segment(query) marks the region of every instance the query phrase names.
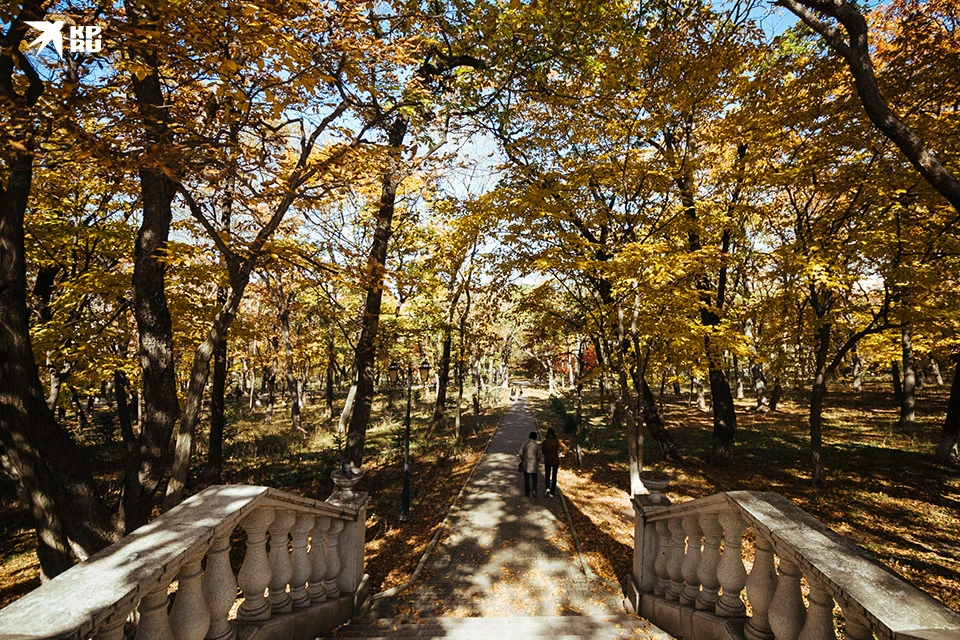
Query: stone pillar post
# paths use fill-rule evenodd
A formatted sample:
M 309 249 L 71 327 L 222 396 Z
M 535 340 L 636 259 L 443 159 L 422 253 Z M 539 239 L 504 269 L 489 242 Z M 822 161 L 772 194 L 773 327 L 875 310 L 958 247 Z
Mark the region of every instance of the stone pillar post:
M 293 567 L 293 574 L 290 585 L 291 589 L 290 593 L 294 609 L 308 607 L 311 601 L 310 595 L 307 591 L 307 582 L 311 574 L 311 565 L 307 549 L 309 532 L 314 528 L 315 516 L 309 514 L 299 513 L 291 530 L 292 547 L 291 556 Z
M 784 640 L 797 640 L 805 622 L 806 612 L 800 588 L 801 572 L 797 565 L 781 556 L 776 590 L 768 614 L 769 625 L 776 638 Z
M 774 635 L 769 625 L 768 614 L 777 585 L 777 578 L 774 561 L 774 545 L 762 535 L 757 532 L 755 546 L 755 559 L 746 584 L 746 590 L 749 602 L 752 608 L 752 615 L 744 627 L 744 634 L 747 640 L 774 640 Z
M 179 640 L 203 640 L 207 634 L 211 618 L 206 599 L 202 587 L 202 569 L 201 565 L 203 554 L 199 554 L 184 563 L 178 577 L 179 585 L 169 617 L 169 625 L 175 637 Z
M 833 617 L 834 600 L 827 590 L 822 587 L 817 581 L 809 580 L 809 594 L 808 598 L 809 604 L 805 623 L 797 640 L 836 640 L 836 635 Z
M 148 592 L 141 600 L 138 608 L 140 615 L 135 640 L 176 640 L 170 627 L 167 610 L 167 586 L 165 585 Z
M 716 605 L 720 584 L 717 573 L 721 558 L 719 550 L 722 533 L 722 529 L 716 513 L 704 513 L 699 515 L 699 524 L 704 535 L 702 556 L 697 572 L 702 588 L 696 599 L 695 605 L 697 610 L 714 611 Z
M 271 580 L 271 567 L 266 549 L 267 529 L 275 517 L 274 508 L 260 507 L 244 518 L 240 525 L 247 531 L 247 550 L 245 558 L 238 575 L 238 584 L 244 597 L 237 614 L 237 620 L 243 622 L 260 621 L 269 619 L 272 613 L 270 603 L 264 594 Z
M 719 514 L 719 521 L 723 529 L 723 551 L 717 570 L 717 576 L 723 591 L 717 601 L 715 611 L 716 615 L 723 617 L 740 617 L 745 616 L 746 610 L 740 594 L 746 583 L 747 575 L 742 559 L 741 538 L 745 524 L 739 514 L 732 511 L 724 511 Z
M 365 563 L 364 556 L 366 509 L 369 499 L 366 492 L 353 492 L 352 487 L 362 478 L 362 473 L 346 480 L 340 471 L 335 471 L 332 475 L 336 489 L 327 502 L 331 504 L 353 507 L 359 509 L 356 521 L 343 521 L 343 528 L 340 534 L 338 548 L 341 567 L 336 579 L 340 594 L 355 594 L 360 588 L 363 580 Z
M 203 590 L 211 615 L 211 623 L 207 633 L 207 640 L 233 640 L 236 636 L 234 629 L 228 620 L 228 616 L 236 598 L 238 584 L 230 565 L 229 552 L 231 547 L 230 534 L 226 533 L 214 539 L 208 552 L 205 572 L 203 578 Z

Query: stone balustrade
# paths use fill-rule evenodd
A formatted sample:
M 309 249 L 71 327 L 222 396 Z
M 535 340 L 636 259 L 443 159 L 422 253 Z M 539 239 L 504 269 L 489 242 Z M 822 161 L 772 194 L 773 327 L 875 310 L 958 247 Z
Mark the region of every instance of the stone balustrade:
M 326 502 L 305 498 L 266 487 L 225 485 L 210 487 L 0 611 L 0 640 L 67 639 L 119 640 L 131 637 L 141 640 L 310 640 L 349 620 L 362 605 L 367 595 L 363 558 L 367 496 L 363 493 L 335 494 Z M 230 561 L 231 541 L 241 529 L 246 536 L 242 567 L 235 577 Z M 234 620 L 229 616 L 238 598 L 238 588 L 242 597 Z
M 847 640 L 890 639 L 943 640 L 960 637 L 960 616 L 879 563 L 871 555 L 779 495 L 765 492 L 735 491 L 675 505 L 641 495 L 633 498 L 636 511 L 634 564 L 626 593 L 629 603 L 640 614 L 671 634 L 685 640 L 827 640 L 837 638 L 836 620 L 842 624 L 843 636 Z M 752 531 L 754 556 L 750 571 L 745 567 L 742 541 L 747 531 Z

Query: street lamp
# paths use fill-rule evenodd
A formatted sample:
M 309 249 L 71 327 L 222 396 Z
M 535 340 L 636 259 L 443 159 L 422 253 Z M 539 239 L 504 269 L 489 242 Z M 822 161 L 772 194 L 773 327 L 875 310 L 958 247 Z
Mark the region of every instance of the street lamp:
M 411 421 L 411 400 L 413 381 L 411 365 L 407 364 L 407 401 L 405 421 L 404 442 L 403 483 L 401 502 L 401 509 L 399 518 L 400 522 L 407 522 L 410 518 L 410 504 L 411 500 L 410 491 L 410 460 L 409 456 Z
M 390 377 L 391 384 L 396 385 L 398 381 L 400 366 L 394 361 L 388 368 L 389 377 Z
M 408 364 L 406 373 L 407 381 L 407 401 L 404 431 L 404 444 L 403 483 L 401 502 L 401 509 L 399 518 L 400 522 L 408 522 L 410 518 L 411 491 L 410 486 L 410 453 L 411 410 L 413 379 L 413 368 Z M 422 383 L 426 383 L 430 370 L 430 365 L 425 359 L 418 369 L 419 376 Z M 392 378 L 395 383 L 400 367 L 394 363 L 390 368 Z

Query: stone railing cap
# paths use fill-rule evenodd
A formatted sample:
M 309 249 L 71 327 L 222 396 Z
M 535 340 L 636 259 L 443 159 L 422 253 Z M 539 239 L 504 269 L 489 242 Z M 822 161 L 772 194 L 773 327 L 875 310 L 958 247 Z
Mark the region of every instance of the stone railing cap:
M 885 636 L 900 639 L 941 640 L 960 638 L 960 615 L 916 587 L 882 564 L 877 559 L 782 496 L 771 492 L 733 491 L 662 508 L 644 508 L 646 518 L 653 520 L 670 519 L 696 513 L 708 513 L 731 509 L 737 510 L 754 529 L 773 543 L 777 554 L 801 566 L 807 578 L 817 580 L 845 610 L 858 614 L 867 620 L 874 631 L 882 631 Z
M 361 510 L 353 505 L 336 505 L 260 486 L 218 485 L 200 492 L 164 514 L 11 604 L 0 611 L 0 640 L 84 639 L 115 613 L 129 611 L 144 594 L 172 580 L 185 561 L 206 550 L 215 537 L 230 534 L 246 514 L 261 506 L 282 508 L 351 520 L 356 519 Z

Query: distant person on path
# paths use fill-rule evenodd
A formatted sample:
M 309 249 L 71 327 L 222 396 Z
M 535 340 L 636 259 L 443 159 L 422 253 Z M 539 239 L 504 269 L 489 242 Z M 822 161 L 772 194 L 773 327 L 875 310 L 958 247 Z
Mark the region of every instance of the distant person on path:
M 553 498 L 556 494 L 556 486 L 558 469 L 560 461 L 560 457 L 564 456 L 567 451 L 567 447 L 559 439 L 554 429 L 549 428 L 541 446 L 545 470 L 545 495 Z
M 538 435 L 536 431 L 529 432 L 529 439 L 522 445 L 518 454 L 520 461 L 520 467 L 524 474 L 524 479 L 525 497 L 531 497 L 531 485 L 534 497 L 538 497 L 538 475 L 540 463 L 543 458 L 540 445 L 537 443 Z
M 522 385 L 518 387 L 518 398 L 522 398 L 523 396 L 523 389 Z
M 512 402 L 515 398 L 516 394 L 516 389 L 515 387 L 511 385 L 510 390 L 510 398 Z

